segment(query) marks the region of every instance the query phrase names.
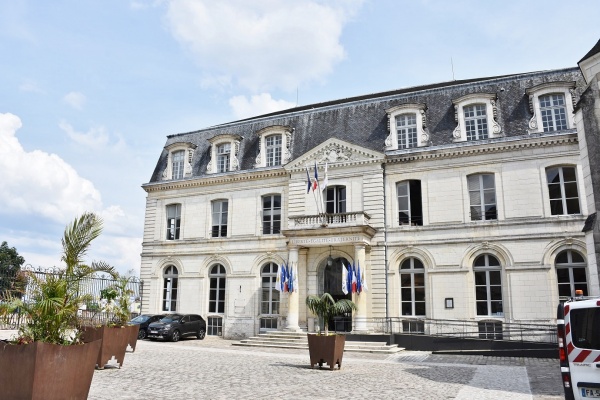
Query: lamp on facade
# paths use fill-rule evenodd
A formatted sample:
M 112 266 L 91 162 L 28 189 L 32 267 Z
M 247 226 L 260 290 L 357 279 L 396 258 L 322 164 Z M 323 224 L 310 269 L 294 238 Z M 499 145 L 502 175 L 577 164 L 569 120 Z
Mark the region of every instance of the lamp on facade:
M 332 266 L 333 262 L 333 259 L 331 255 L 332 246 L 328 246 L 330 247 L 330 251 L 329 255 L 327 259 L 327 266 Z

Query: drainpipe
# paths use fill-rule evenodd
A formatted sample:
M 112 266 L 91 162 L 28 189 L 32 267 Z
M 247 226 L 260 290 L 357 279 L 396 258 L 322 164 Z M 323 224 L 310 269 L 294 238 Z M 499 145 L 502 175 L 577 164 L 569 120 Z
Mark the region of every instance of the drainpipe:
M 389 304 L 388 297 L 389 299 L 388 280 L 387 268 L 388 262 L 388 255 L 387 232 L 387 199 L 386 192 L 387 188 L 386 183 L 386 165 L 385 160 L 382 165 L 383 169 L 383 183 L 384 219 L 384 262 L 385 284 L 385 288 L 386 294 L 385 298 L 386 322 L 389 317 Z

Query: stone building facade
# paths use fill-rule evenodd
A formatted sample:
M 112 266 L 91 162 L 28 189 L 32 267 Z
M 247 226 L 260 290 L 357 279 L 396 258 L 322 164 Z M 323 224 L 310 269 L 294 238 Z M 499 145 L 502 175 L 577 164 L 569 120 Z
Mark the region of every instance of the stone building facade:
M 330 292 L 337 298 L 353 298 L 359 309 L 340 321 L 342 329 L 358 332 L 376 332 L 396 322 L 396 330 L 421 331 L 425 320 L 468 321 L 481 332 L 496 332 L 508 323 L 552 323 L 558 302 L 581 288 L 588 295 L 600 295 L 594 235 L 582 231 L 587 218 L 598 208 L 593 195 L 593 178 L 585 148 L 580 149 L 580 133 L 595 130 L 585 125 L 588 103 L 580 105 L 589 90 L 596 90 L 594 107 L 597 113 L 597 74 L 593 83 L 577 68 L 557 70 L 449 82 L 391 91 L 305 106 L 191 132 L 169 136 L 149 183 L 142 185 L 147 194 L 141 273 L 144 284 L 143 312 L 191 312 L 203 315 L 208 320 L 208 333 L 237 339 L 271 329 L 314 330 L 317 324 L 304 305 L 306 295 Z M 341 265 L 361 265 L 369 291 L 345 295 L 341 292 Z M 283 263 L 295 266 L 299 290 L 288 294 L 275 291 L 276 276 Z M 315 168 L 319 178 L 317 190 L 306 190 L 315 178 Z

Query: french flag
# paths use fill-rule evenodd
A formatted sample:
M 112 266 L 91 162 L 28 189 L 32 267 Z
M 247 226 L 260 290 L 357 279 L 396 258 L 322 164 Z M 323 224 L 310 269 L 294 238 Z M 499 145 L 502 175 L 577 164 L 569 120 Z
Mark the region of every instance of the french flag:
M 319 183 L 318 176 L 318 170 L 316 161 L 315 160 L 315 164 L 314 179 L 312 188 L 314 192 L 317 188 Z
M 353 269 L 352 274 L 352 283 L 351 281 L 352 287 L 352 293 L 356 293 L 357 291 L 357 279 L 355 266 L 353 266 L 352 269 Z
M 357 277 L 357 293 L 361 293 L 363 289 L 362 288 L 362 277 L 361 272 L 360 265 L 358 262 Z

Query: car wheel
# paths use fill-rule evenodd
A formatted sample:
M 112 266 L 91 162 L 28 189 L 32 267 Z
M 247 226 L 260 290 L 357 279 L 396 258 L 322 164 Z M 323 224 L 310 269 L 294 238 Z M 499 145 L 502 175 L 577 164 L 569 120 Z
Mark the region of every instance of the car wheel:
M 140 329 L 138 333 L 138 339 L 141 340 L 145 339 L 147 335 L 147 333 L 145 329 Z
M 180 337 L 180 332 L 177 330 L 175 330 L 172 335 L 171 341 L 175 342 L 179 341 Z
M 202 329 L 199 329 L 196 336 L 197 336 L 197 339 L 202 340 L 204 339 L 206 334 L 205 330 L 201 328 Z

